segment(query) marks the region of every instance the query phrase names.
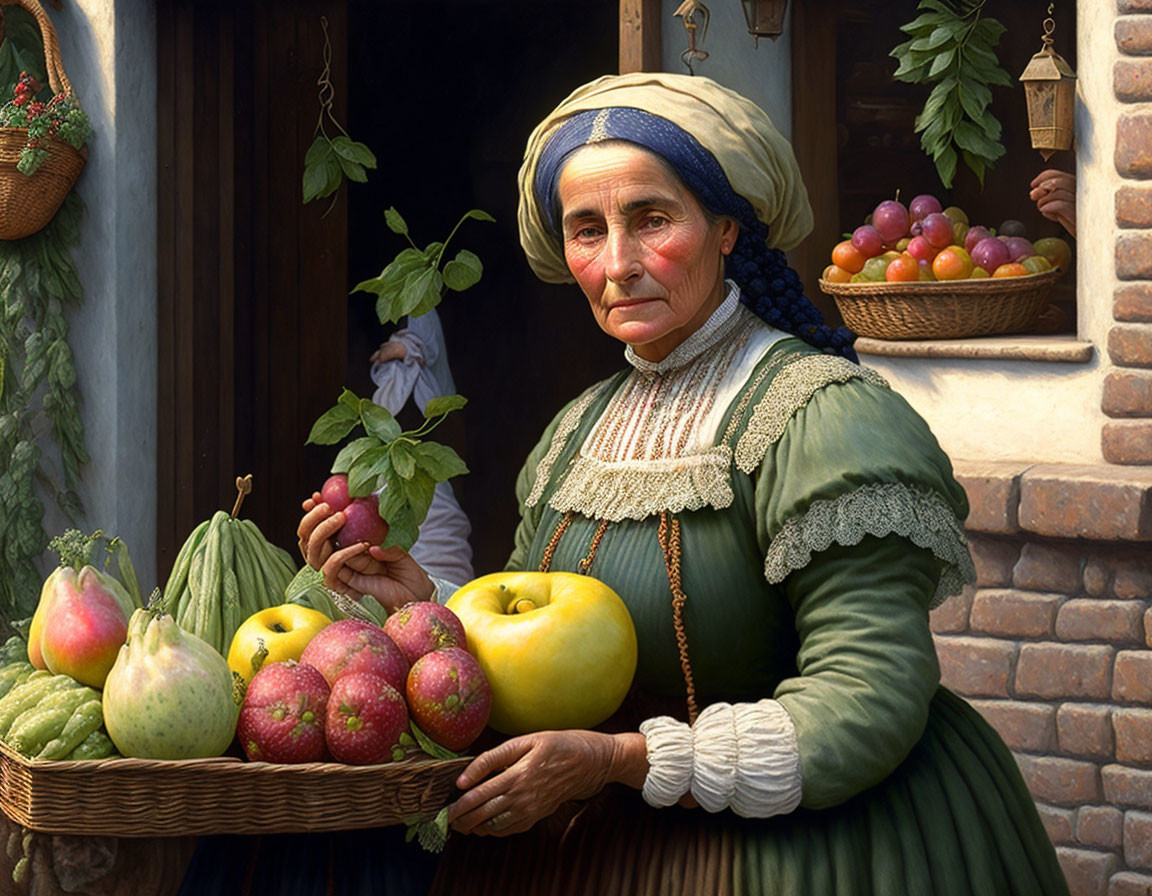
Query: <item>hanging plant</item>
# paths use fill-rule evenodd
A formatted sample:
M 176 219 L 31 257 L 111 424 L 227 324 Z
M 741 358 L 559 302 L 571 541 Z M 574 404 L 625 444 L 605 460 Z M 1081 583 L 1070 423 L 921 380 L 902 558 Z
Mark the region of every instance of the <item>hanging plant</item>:
M 923 109 L 915 121 L 915 131 L 921 134 L 921 146 L 934 161 L 943 186 L 951 188 L 959 159 L 963 160 L 983 185 L 985 173 L 1006 151 L 1000 142 L 1001 125 L 989 108 L 992 99 L 991 86 L 1010 86 L 1013 80 L 999 64 L 995 48 L 1006 29 L 1000 22 L 983 14 L 986 0 L 921 0 L 917 8 L 922 14 L 899 29 L 912 38 L 894 48 L 890 54 L 901 62 L 893 77 L 902 82 L 933 85 Z
M 71 193 L 55 217 L 39 232 L 22 240 L 0 241 L 0 504 L 5 510 L 0 516 L 0 615 L 9 620 L 31 614 L 42 583 L 36 564 L 47 545 L 40 494 L 45 490 L 74 524 L 83 511 L 78 492 L 81 466 L 87 461 L 84 427 L 80 417 L 74 360 L 68 341 L 67 309 L 80 303 L 83 291 L 69 249 L 78 242 L 82 203 Z
M 92 131 L 88 117 L 75 98 L 69 93 L 57 93 L 46 102 L 36 98 L 41 89 L 40 83 L 25 70 L 20 75 L 11 100 L 0 108 L 0 127 L 23 128 L 27 133 L 27 140 L 17 163 L 17 170 L 28 177 L 34 174 L 49 156 L 49 142 L 54 138 L 63 141 L 78 150 L 83 148 Z
M 327 18 L 321 17 L 324 40 L 323 57 L 324 67 L 318 82 L 319 91 L 318 96 L 321 108 L 314 134 L 314 140 L 306 154 L 302 183 L 304 203 L 334 194 L 346 178 L 358 182 L 367 182 L 366 169 L 375 169 L 377 165 L 376 157 L 366 145 L 352 140 L 333 113 L 334 88 L 330 80 L 332 50 L 328 35 Z M 334 137 L 329 136 L 325 124 L 326 119 L 340 134 Z
M 0 618 L 9 624 L 33 612 L 43 579 L 37 566 L 49 541 L 44 529 L 44 496 L 53 501 L 73 525 L 84 512 L 78 492 L 82 466 L 88 461 L 74 358 L 68 342 L 68 312 L 82 301 L 82 288 L 70 251 L 79 241 L 83 204 L 68 185 L 57 210 L 40 229 L 22 238 L 0 239 L 0 508 Z M 91 125 L 73 100 L 58 57 L 58 44 L 44 10 L 33 0 L 19 0 L 23 9 L 5 5 L 3 41 L 0 45 L 0 90 L 14 98 L 5 111 L 23 111 L 27 142 L 87 140 Z M 37 168 L 44 162 L 43 145 L 24 145 L 18 165 Z M 53 89 L 39 109 L 36 88 L 43 75 Z M 31 175 L 13 168 L 7 178 L 33 181 L 46 175 L 44 170 Z

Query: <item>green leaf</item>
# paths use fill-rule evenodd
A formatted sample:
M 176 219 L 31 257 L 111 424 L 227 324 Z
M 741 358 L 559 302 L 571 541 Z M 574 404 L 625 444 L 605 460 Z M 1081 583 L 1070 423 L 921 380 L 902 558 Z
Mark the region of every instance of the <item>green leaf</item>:
M 411 444 L 403 441 L 394 441 L 389 447 L 392 465 L 401 479 L 407 480 L 412 478 L 416 471 L 416 464 Z
M 981 17 L 973 29 L 973 37 L 982 41 L 991 46 L 996 46 L 1007 29 L 1002 23 L 995 19 L 987 17 Z
M 377 158 L 365 144 L 353 141 L 347 137 L 342 135 L 335 138 L 332 142 L 332 148 L 336 155 L 363 168 L 372 169 L 377 168 Z
M 462 408 L 467 404 L 467 399 L 458 393 L 431 398 L 426 404 L 424 411 L 425 416 L 429 418 L 449 413 Z
M 401 487 L 411 509 L 412 515 L 418 526 L 426 519 L 433 498 L 436 482 L 428 474 L 421 470 L 415 470 L 410 478 L 402 478 Z
M 371 436 L 367 436 L 356 439 L 344 446 L 338 454 L 329 472 L 335 474 L 347 473 L 354 462 L 366 451 L 379 445 L 379 440 Z
M 443 249 L 445 243 L 439 242 L 434 242 L 427 245 L 423 251 L 424 258 L 430 263 L 435 261 Z
M 306 153 L 304 161 L 305 167 L 309 167 L 323 164 L 325 160 L 333 151 L 332 145 L 329 142 L 323 135 L 318 133 Z
M 355 162 L 349 160 L 342 157 L 338 157 L 337 161 L 342 172 L 349 180 L 362 183 L 367 181 L 367 176 L 363 166 Z
M 987 138 L 982 129 L 969 121 L 962 121 L 957 124 L 954 133 L 954 140 L 958 147 L 982 158 L 991 159 L 998 157 L 997 152 L 1003 149 Z
M 361 414 L 366 432 L 383 442 L 390 442 L 399 436 L 402 431 L 392 414 L 385 408 L 372 402 L 365 398 L 361 404 Z
M 428 300 L 430 294 L 439 300 L 439 291 L 436 285 L 438 272 L 430 267 L 425 269 L 414 271 L 408 275 L 398 300 L 398 305 L 394 310 L 399 311 L 400 315 L 408 314 Z
M 488 222 L 494 222 L 495 220 L 490 214 L 480 209 L 471 209 L 462 216 L 461 221 L 468 219 L 471 219 Z
M 462 754 L 453 752 L 445 746 L 441 746 L 417 727 L 415 722 L 410 721 L 409 726 L 412 730 L 412 737 L 416 737 L 416 742 L 422 750 L 434 759 L 462 759 Z
M 931 79 L 943 74 L 953 62 L 956 56 L 955 48 L 950 48 L 941 52 L 933 61 L 929 69 L 928 78 Z
M 342 404 L 338 404 L 324 413 L 314 424 L 307 439 L 305 444 L 334 444 L 345 438 L 348 434 L 360 421 L 359 414 L 351 410 Z
M 984 159 L 964 150 L 961 156 L 966 165 L 975 173 L 982 188 L 984 184 L 984 178 L 986 171 L 986 165 Z
M 393 206 L 385 211 L 385 221 L 390 230 L 397 234 L 408 235 L 408 228 L 406 223 L 403 218 Z
M 947 188 L 951 188 L 957 164 L 957 156 L 956 151 L 949 146 L 945 148 L 942 152 L 936 155 L 934 159 L 942 184 Z
M 928 12 L 922 14 L 912 21 L 904 25 L 900 26 L 900 30 L 906 33 L 911 33 L 923 30 L 929 31 L 950 20 L 950 17 L 945 16 L 937 12 Z
M 406 504 L 404 504 L 402 510 L 393 514 L 387 518 L 390 527 L 387 537 L 381 547 L 388 548 L 394 546 L 398 546 L 407 551 L 415 544 L 419 534 L 419 528 Z
M 384 470 L 388 451 L 388 447 L 378 444 L 360 454 L 348 471 L 348 487 L 349 495 L 356 497 L 364 497 L 369 495 L 377 489 L 379 478 Z
M 464 462 L 453 448 L 434 442 L 420 442 L 414 449 L 416 463 L 418 467 L 426 472 L 436 481 L 446 481 L 455 476 L 466 474 L 468 469 Z
M 357 414 L 361 412 L 361 404 L 362 400 L 350 389 L 344 388 L 338 399 L 338 404 L 342 405 Z
M 303 202 L 306 203 L 319 197 L 328 184 L 328 177 L 326 165 L 322 162 L 318 164 L 306 166 L 303 175 L 302 189 L 303 193 Z
M 459 292 L 467 289 L 474 285 L 481 279 L 483 268 L 481 261 L 475 254 L 467 250 L 460 250 L 454 259 L 445 266 L 443 272 L 444 283 L 451 289 Z

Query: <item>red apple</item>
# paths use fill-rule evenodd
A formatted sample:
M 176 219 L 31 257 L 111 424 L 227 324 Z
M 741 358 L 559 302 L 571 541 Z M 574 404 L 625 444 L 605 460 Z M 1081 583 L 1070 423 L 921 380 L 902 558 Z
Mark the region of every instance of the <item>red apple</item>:
M 454 612 L 446 607 L 431 601 L 416 601 L 404 605 L 384 622 L 383 629 L 401 649 L 409 663 L 415 663 L 419 658 L 432 651 L 448 647 L 467 648 L 467 640 L 463 625 Z
M 326 755 L 325 725 L 330 688 L 323 675 L 312 666 L 289 660 L 264 665 L 253 677 L 247 688 L 237 723 L 237 734 L 248 760 L 280 763 L 294 763 L 320 761 Z
M 378 499 L 374 494 L 369 496 L 354 498 L 343 511 L 346 521 L 344 525 L 336 534 L 333 542 L 338 549 L 362 542 L 378 545 L 382 544 L 387 536 L 389 529 L 388 523 L 379 516 Z
M 326 732 L 328 747 L 334 759 L 340 762 L 359 765 L 375 764 L 402 757 L 405 753 L 399 744 L 400 735 L 408 730 L 409 718 L 404 696 L 381 676 L 365 673 L 354 673 L 340 678 L 332 688 L 327 707 Z
M 328 625 L 312 638 L 301 654 L 300 662 L 313 666 L 320 671 L 332 688 L 345 675 L 363 673 L 378 675 L 398 690 L 403 691 L 410 665 L 401 650 L 381 628 L 357 619 L 344 619 Z
M 348 492 L 348 480 L 345 474 L 335 474 L 326 481 L 321 490 L 322 501 L 330 506 L 333 512 L 342 511 L 348 506 L 352 499 Z
M 868 259 L 882 253 L 884 246 L 884 239 L 873 225 L 862 225 L 855 230 L 851 238 L 852 245 L 863 255 Z
M 470 745 L 483 731 L 489 717 L 492 701 L 491 691 L 485 675 L 479 664 L 467 650 L 459 647 L 449 647 L 427 653 L 416 661 L 409 673 L 406 691 L 409 709 L 414 722 L 436 742 L 450 750 L 459 751 Z

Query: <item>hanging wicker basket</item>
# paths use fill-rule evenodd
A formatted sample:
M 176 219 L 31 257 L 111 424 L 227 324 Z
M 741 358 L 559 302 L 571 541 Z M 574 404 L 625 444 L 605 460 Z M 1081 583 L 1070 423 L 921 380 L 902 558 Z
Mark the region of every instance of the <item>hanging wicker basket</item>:
M 49 155 L 32 175 L 26 175 L 16 168 L 28 138 L 27 129 L 15 127 L 0 127 L 0 239 L 11 240 L 25 237 L 40 230 L 53 218 L 77 180 L 87 160 L 87 147 L 78 150 L 66 142 L 49 137 L 44 143 Z M 0 0 L 0 6 L 19 6 L 35 17 L 42 34 L 48 80 L 53 95 L 72 94 L 72 87 L 64 71 L 56 33 L 45 11 L 37 0 Z M 0 21 L 0 37 L 4 33 Z
M 1052 289 L 1063 272 L 1055 270 L 1037 274 L 1008 278 L 904 283 L 834 283 L 820 279 L 820 289 L 833 297 L 846 325 L 859 336 L 887 340 L 945 339 L 1026 333 L 1032 330 L 1049 303 Z

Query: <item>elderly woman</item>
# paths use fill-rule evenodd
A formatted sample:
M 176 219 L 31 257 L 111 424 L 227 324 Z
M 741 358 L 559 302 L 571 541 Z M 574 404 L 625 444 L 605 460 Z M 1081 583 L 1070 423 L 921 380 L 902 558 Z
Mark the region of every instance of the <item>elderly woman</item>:
M 855 364 L 848 333 L 825 328 L 781 254 L 807 234 L 812 218 L 791 148 L 757 106 L 707 79 L 658 74 L 603 77 L 571 94 L 531 135 L 521 175 L 521 239 L 531 265 L 546 281 L 576 280 L 602 329 L 625 344 L 626 369 L 587 390 L 557 415 L 530 456 L 516 486 L 523 513 L 508 568 L 584 571 L 612 585 L 630 608 L 641 647 L 633 694 L 604 730 L 541 732 L 510 739 L 477 757 L 457 780 L 464 793 L 449 810 L 454 836 L 439 870 L 436 892 L 512 894 L 1057 894 L 1067 891 L 1056 858 L 1008 750 L 973 710 L 941 687 L 927 612 L 973 577 L 962 528 L 966 501 L 927 425 L 874 373 Z M 451 585 L 430 579 L 403 552 L 360 546 L 333 553 L 328 538 L 343 520 L 310 500 L 299 531 L 305 555 L 340 591 L 377 594 L 390 602 L 447 598 Z

